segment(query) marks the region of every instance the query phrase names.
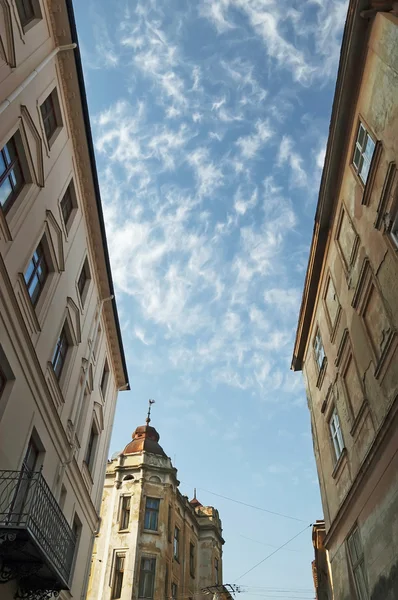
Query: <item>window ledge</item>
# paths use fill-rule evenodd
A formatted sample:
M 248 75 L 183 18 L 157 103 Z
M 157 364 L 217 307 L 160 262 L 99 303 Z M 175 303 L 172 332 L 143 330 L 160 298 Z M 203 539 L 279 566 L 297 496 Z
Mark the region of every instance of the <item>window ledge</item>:
M 124 533 L 129 533 L 132 531 L 128 528 L 124 529 L 120 529 L 119 528 L 118 533 L 126 534 Z
M 144 528 L 143 531 L 143 533 L 147 533 L 155 535 L 160 535 L 160 532 L 157 530 L 153 530 Z
M 333 479 L 337 479 L 339 478 L 344 467 L 347 462 L 347 452 L 346 448 L 344 448 L 337 461 L 334 468 L 332 473 L 332 477 Z
M 369 409 L 369 405 L 367 400 L 366 397 L 363 401 L 358 413 L 354 419 L 350 432 L 350 436 L 354 436 L 363 417 L 368 411 Z
M 52 363 L 48 361 L 47 366 L 46 375 L 46 379 L 51 396 L 58 411 L 64 403 L 64 398 L 60 387 L 59 382 L 55 374 Z
M 317 380 L 316 385 L 319 389 L 321 389 L 324 378 L 327 368 L 327 361 L 326 356 L 323 360 L 321 368 L 320 368 Z
M 180 561 L 178 557 L 174 556 L 173 555 L 173 560 L 174 560 L 178 563 L 180 563 Z

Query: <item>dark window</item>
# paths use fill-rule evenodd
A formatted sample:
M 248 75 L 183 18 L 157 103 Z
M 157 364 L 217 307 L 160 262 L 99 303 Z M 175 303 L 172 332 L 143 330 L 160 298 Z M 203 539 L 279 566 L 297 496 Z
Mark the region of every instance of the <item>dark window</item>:
M 0 366 L 0 396 L 1 396 L 4 390 L 7 380 L 5 375 Z
M 154 582 L 155 578 L 156 558 L 150 558 L 142 557 L 141 562 L 140 574 L 139 583 L 139 598 L 145 598 L 152 599 L 154 592 Z
M 104 399 L 105 397 L 109 374 L 109 368 L 107 360 L 106 359 L 104 366 L 102 374 L 100 388 L 101 386 L 101 392 Z M 156 528 L 157 530 L 157 525 Z
M 219 585 L 220 581 L 219 580 L 219 562 L 218 558 L 215 558 L 214 564 L 215 570 L 215 584 L 218 585 Z
M 173 506 L 169 505 L 168 510 L 168 521 L 167 528 L 168 534 L 167 532 L 168 538 L 168 540 L 171 544 L 172 538 L 172 507 Z
M 190 574 L 193 578 L 195 575 L 195 549 L 194 544 L 190 543 L 189 554 L 189 558 Z
M 174 530 L 173 549 L 173 554 L 174 558 L 178 560 L 179 558 L 179 547 L 180 531 L 178 527 L 175 527 Z
M 73 572 L 76 561 L 79 547 L 80 538 L 81 536 L 82 526 L 81 522 L 76 513 L 75 513 L 72 526 L 72 530 L 75 537 L 76 542 L 75 546 L 73 564 Z
M 173 600 L 177 600 L 178 588 L 177 584 L 174 581 L 171 586 L 171 595 Z
M 128 528 L 129 524 L 130 517 L 131 497 L 129 496 L 123 496 L 121 500 L 121 506 L 120 525 L 120 529 L 124 530 Z
M 85 462 L 91 474 L 93 472 L 94 461 L 98 436 L 97 432 L 93 424 L 92 425 L 88 442 L 85 458 Z
M 155 498 L 151 498 L 147 497 L 146 500 L 145 512 L 144 527 L 145 529 L 150 530 L 157 531 L 158 527 L 158 520 L 160 500 Z
M 38 0 L 16 0 L 16 4 L 18 13 L 21 23 L 22 27 L 26 27 L 30 22 L 37 18 L 41 18 L 41 15 Z
M 375 143 L 362 123 L 360 123 L 358 130 L 354 151 L 353 160 L 353 165 L 359 176 L 365 185 L 367 180 L 374 151 L 375 147 Z
M 0 205 L 5 213 L 8 211 L 17 197 L 25 181 L 23 173 L 15 139 L 14 135 L 1 150 L 0 155 Z
M 118 599 L 121 597 L 122 585 L 123 585 L 124 567 L 125 555 L 116 555 L 115 560 L 114 576 L 112 590 L 112 599 Z
M 336 408 L 334 408 L 329 423 L 329 427 L 332 440 L 335 452 L 336 461 L 338 460 L 344 449 L 344 442 L 338 415 Z
M 33 255 L 30 261 L 24 276 L 27 289 L 33 305 L 36 305 L 44 286 L 48 276 L 49 270 L 48 264 L 46 260 L 43 244 L 40 242 Z
M 358 598 L 360 600 L 368 600 L 368 590 L 365 566 L 364 563 L 364 554 L 361 540 L 358 528 L 356 528 L 352 533 L 347 540 L 352 569 L 357 590 Z
M 83 305 L 84 305 L 85 298 L 87 294 L 86 293 L 87 288 L 86 285 L 90 278 L 90 273 L 87 258 L 84 262 L 84 263 L 77 282 L 80 297 Z
M 321 336 L 320 331 L 318 328 L 314 340 L 314 347 L 315 359 L 319 370 L 322 368 L 325 357 L 325 353 Z
M 67 225 L 74 206 L 72 195 L 71 183 L 69 185 L 61 201 L 61 208 L 64 224 Z
M 40 108 L 47 141 L 50 142 L 58 126 L 62 126 L 60 120 L 57 116 L 56 104 L 58 101 L 56 89 L 52 91 L 43 103 Z
M 169 590 L 169 567 L 170 566 L 166 565 L 165 576 L 165 589 L 164 591 L 165 595 L 165 599 L 168 600 Z
M 64 365 L 65 365 L 67 355 L 69 347 L 69 343 L 67 337 L 66 331 L 64 326 L 58 339 L 53 356 L 52 363 L 55 374 L 58 380 L 60 379 Z

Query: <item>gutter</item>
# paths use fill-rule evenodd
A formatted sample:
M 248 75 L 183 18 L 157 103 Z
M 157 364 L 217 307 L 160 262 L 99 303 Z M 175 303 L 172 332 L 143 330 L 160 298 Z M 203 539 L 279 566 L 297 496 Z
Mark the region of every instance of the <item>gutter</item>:
M 101 199 L 95 156 L 88 106 L 86 91 L 84 81 L 82 64 L 72 0 L 66 0 L 66 5 L 72 41 L 76 46 L 74 54 L 76 68 L 80 92 L 82 108 L 90 161 L 99 221 L 101 233 L 110 293 L 113 297 L 112 302 L 112 306 L 119 346 L 125 380 L 127 384 L 126 390 L 130 389 L 126 362 L 123 345 L 115 295 L 110 263 Z

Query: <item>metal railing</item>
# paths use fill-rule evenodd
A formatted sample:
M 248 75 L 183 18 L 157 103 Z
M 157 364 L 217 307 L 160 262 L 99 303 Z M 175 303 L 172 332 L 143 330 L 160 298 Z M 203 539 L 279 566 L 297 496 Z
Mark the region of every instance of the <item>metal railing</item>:
M 68 584 L 73 562 L 76 541 L 75 536 L 44 478 L 40 472 L 32 472 L 25 468 L 20 471 L 0 470 L 0 530 L 27 530 L 30 536 L 47 559 L 48 566 L 55 568 L 64 583 Z

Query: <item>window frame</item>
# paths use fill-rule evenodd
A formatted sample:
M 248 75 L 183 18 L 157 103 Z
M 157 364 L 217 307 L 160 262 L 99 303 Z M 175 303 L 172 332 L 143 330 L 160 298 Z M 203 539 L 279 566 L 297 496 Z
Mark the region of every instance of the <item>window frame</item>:
M 72 191 L 72 182 L 70 182 L 67 187 L 62 197 L 60 202 L 61 212 L 64 224 L 67 229 L 74 207 L 75 209 Z M 69 208 L 70 206 L 70 210 L 66 211 L 64 207 Z
M 328 425 L 330 437 L 334 451 L 335 459 L 336 464 L 342 455 L 345 448 L 344 439 L 341 426 L 339 417 L 336 406 L 333 406 L 331 410 L 329 419 L 328 420 Z
M 112 582 L 111 599 L 114 600 L 118 600 L 121 596 L 123 587 L 124 571 L 125 562 L 126 554 L 121 552 L 115 552 L 113 572 Z M 121 561 L 121 565 L 118 569 L 119 561 Z
M 84 462 L 91 476 L 92 476 L 94 471 L 95 465 L 95 459 L 98 446 L 99 437 L 99 433 L 94 421 L 93 419 L 91 426 L 84 457 Z
M 50 150 L 58 135 L 59 132 L 63 126 L 61 111 L 57 87 L 55 86 L 46 96 L 40 105 L 39 109 L 46 141 Z M 47 122 L 51 119 L 52 124 L 49 132 L 47 129 Z M 44 112 L 44 111 L 48 101 L 49 101 L 51 110 Z
M 147 496 L 145 500 L 144 526 L 144 531 L 158 531 L 159 521 L 160 498 L 151 497 Z M 149 506 L 147 504 L 153 501 L 157 503 L 157 508 Z M 151 526 L 153 518 L 155 519 L 155 526 Z
M 27 183 L 24 171 L 23 159 L 22 161 L 18 147 L 22 144 L 18 144 L 16 138 L 17 133 L 20 136 L 19 130 L 17 129 L 0 150 L 0 155 L 5 168 L 0 175 L 0 189 L 7 180 L 11 188 L 11 192 L 10 192 L 2 205 L 0 202 L 0 207 L 4 215 L 8 213 L 20 194 L 24 186 Z M 20 178 L 19 182 L 14 172 L 15 168 L 19 173 Z M 15 178 L 16 182 L 14 185 L 11 175 L 12 173 Z M 9 146 L 13 148 L 13 152 L 11 153 L 8 147 Z
M 67 331 L 66 320 L 65 320 L 59 335 L 56 342 L 51 362 L 54 373 L 57 380 L 60 381 L 66 365 L 70 349 L 72 344 L 71 343 Z M 58 373 L 56 367 L 56 362 L 61 354 L 60 349 L 60 340 L 66 344 L 66 350 L 63 350 L 64 354 L 61 366 Z
M 100 383 L 100 387 L 102 398 L 105 400 L 106 395 L 108 387 L 110 373 L 108 360 L 105 357 Z
M 33 306 L 36 307 L 45 287 L 51 272 L 51 266 L 46 254 L 46 250 L 44 242 L 44 236 L 43 236 L 32 255 L 27 267 L 26 268 L 24 274 L 24 278 L 27 291 Z M 44 279 L 38 276 L 39 270 L 44 264 Z M 30 290 L 31 284 L 36 278 L 37 284 L 31 294 Z M 28 270 L 33 263 L 33 268 L 27 280 L 27 274 Z M 40 248 L 40 255 L 35 261 L 35 256 L 38 252 Z M 36 296 L 35 294 L 37 289 L 39 290 Z
M 140 569 L 139 575 L 138 590 L 138 598 L 142 598 L 152 600 L 154 596 L 155 586 L 156 564 L 156 557 L 150 556 L 141 556 Z M 151 578 L 150 587 L 150 595 L 145 595 L 147 585 L 146 581 L 148 576 Z M 151 567 L 150 569 L 144 569 L 145 561 L 150 561 Z
M 349 535 L 346 540 L 347 547 L 351 569 L 354 581 L 358 600 L 369 600 L 368 584 L 366 575 L 363 546 L 358 526 L 356 525 Z M 356 576 L 361 572 L 361 577 Z M 353 555 L 355 551 L 356 556 Z
M 322 337 L 319 326 L 317 326 L 313 341 L 313 347 L 314 357 L 318 372 L 319 373 L 322 371 L 326 363 L 326 355 L 325 351 Z M 319 360 L 320 356 L 322 356 L 321 363 Z
M 354 144 L 351 163 L 355 172 L 362 183 L 365 187 L 369 178 L 372 162 L 376 147 L 376 141 L 362 120 L 359 121 Z M 373 147 L 370 158 L 366 153 L 368 145 L 368 140 L 370 140 Z M 366 177 L 362 176 L 364 163 L 367 165 Z M 364 134 L 362 144 L 360 141 L 361 131 L 363 130 Z M 360 153 L 356 164 L 355 160 L 356 153 Z
M 7 384 L 8 379 L 4 372 L 0 364 L 0 398 L 1 398 Z
M 91 278 L 91 274 L 87 256 L 86 256 L 84 260 L 78 277 L 76 283 L 78 293 L 82 308 L 84 308 L 85 302 L 87 298 L 87 295 L 90 284 Z
M 120 508 L 119 531 L 128 530 L 130 522 L 131 510 L 131 495 L 122 495 L 120 502 Z M 128 506 L 124 506 L 127 502 Z M 126 517 L 127 514 L 127 519 Z
M 173 558 L 179 562 L 180 538 L 180 530 L 179 528 L 176 524 L 174 528 L 173 543 Z
M 42 15 L 39 0 L 15 0 L 15 3 L 18 15 L 22 28 L 25 33 L 37 22 L 42 19 Z M 21 14 L 21 8 L 26 14 L 25 5 L 29 3 L 32 13 L 32 17 L 25 19 Z
M 171 585 L 171 600 L 177 600 L 178 596 L 178 585 L 174 580 Z

